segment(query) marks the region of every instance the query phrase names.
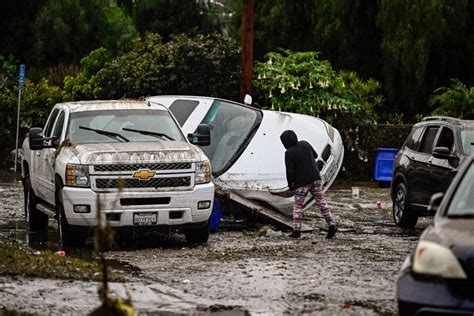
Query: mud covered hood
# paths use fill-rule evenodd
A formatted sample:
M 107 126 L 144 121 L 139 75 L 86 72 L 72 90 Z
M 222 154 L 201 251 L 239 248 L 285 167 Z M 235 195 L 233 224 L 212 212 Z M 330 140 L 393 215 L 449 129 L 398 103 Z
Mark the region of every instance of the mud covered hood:
M 68 148 L 74 155 L 78 157 L 81 164 L 100 164 L 141 163 L 164 162 L 192 162 L 206 160 L 205 156 L 200 149 L 186 142 L 178 141 L 164 141 L 160 142 L 139 142 L 117 143 L 83 144 L 72 146 Z

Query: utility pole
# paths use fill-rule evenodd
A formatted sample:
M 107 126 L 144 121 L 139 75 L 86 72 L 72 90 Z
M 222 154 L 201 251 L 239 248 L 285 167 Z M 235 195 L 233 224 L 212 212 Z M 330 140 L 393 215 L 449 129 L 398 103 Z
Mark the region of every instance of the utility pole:
M 242 14 L 241 35 L 241 72 L 240 95 L 240 101 L 243 102 L 246 94 L 252 95 L 253 85 L 252 87 L 253 67 L 253 50 L 254 28 L 253 12 L 254 8 L 254 0 L 242 0 L 243 8 Z

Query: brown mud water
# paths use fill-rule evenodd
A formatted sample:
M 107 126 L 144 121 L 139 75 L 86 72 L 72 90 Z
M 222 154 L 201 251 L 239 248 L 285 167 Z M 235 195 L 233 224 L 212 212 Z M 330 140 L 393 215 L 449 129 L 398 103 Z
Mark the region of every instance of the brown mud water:
M 305 313 L 321 315 L 395 315 L 397 311 L 395 297 L 397 274 L 403 260 L 414 248 L 419 235 L 433 221 L 428 218 L 421 219 L 415 229 L 405 230 L 394 226 L 391 216 L 391 203 L 388 189 L 369 188 L 359 183 L 359 198 L 353 197 L 351 186 L 333 187 L 327 194 L 339 230 L 334 239 L 325 239 L 325 224 L 317 209 L 311 209 L 305 213 L 305 223 L 314 227 L 314 232 L 303 234 L 301 240 L 292 240 L 277 227 L 267 226 L 258 230 L 250 225 L 240 230 L 219 230 L 212 235 L 207 245 L 190 245 L 180 236 L 147 235 L 117 250 L 105 252 L 105 257 L 111 267 L 125 278 L 125 282 L 109 282 L 110 289 L 122 298 L 130 295 L 135 311 L 140 314 L 166 313 L 172 315 L 192 314 L 197 315 L 238 315 L 295 314 Z M 87 314 L 100 304 L 97 292 L 99 283 L 89 280 L 49 278 L 44 276 L 34 277 L 1 273 L 0 278 L 0 310 L 42 314 Z M 15 241 L 25 247 L 29 244 L 54 252 L 58 249 L 56 224 L 51 222 L 49 232 L 42 242 L 40 236 L 31 237 L 25 230 L 21 182 L 0 183 L 0 234 L 2 243 Z M 63 259 L 74 257 L 93 260 L 92 248 L 65 249 L 66 255 Z M 379 210 L 377 201 L 381 202 Z

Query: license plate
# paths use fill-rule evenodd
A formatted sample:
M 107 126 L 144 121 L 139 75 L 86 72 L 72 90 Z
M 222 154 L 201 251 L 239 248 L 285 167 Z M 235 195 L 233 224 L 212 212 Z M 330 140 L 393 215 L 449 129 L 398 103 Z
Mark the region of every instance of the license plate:
M 152 225 L 156 225 L 157 223 L 157 213 L 155 212 L 147 212 L 145 213 L 134 213 L 133 220 L 133 224 L 136 225 L 141 226 Z
M 334 160 L 329 167 L 327 169 L 324 176 L 326 182 L 330 181 L 330 180 L 333 176 L 337 169 L 337 164 Z

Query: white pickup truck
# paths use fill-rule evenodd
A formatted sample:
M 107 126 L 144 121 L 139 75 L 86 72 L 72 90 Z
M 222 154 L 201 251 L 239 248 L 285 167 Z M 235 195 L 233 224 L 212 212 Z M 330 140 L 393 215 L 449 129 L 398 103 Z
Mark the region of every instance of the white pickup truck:
M 209 237 L 208 221 L 212 210 L 214 186 L 211 180 L 211 166 L 208 158 L 195 144 L 207 146 L 210 142 L 209 126 L 202 125 L 197 133 L 185 137 L 174 117 L 166 107 L 152 101 L 89 101 L 61 103 L 54 106 L 44 128 L 31 128 L 22 146 L 22 177 L 24 186 L 25 214 L 30 231 L 47 230 L 49 216 L 58 220 L 61 241 L 65 246 L 83 243 L 87 232 L 98 223 L 98 214 L 112 226 L 124 230 L 128 228 L 143 229 L 175 228 L 184 233 L 188 242 L 205 243 Z

